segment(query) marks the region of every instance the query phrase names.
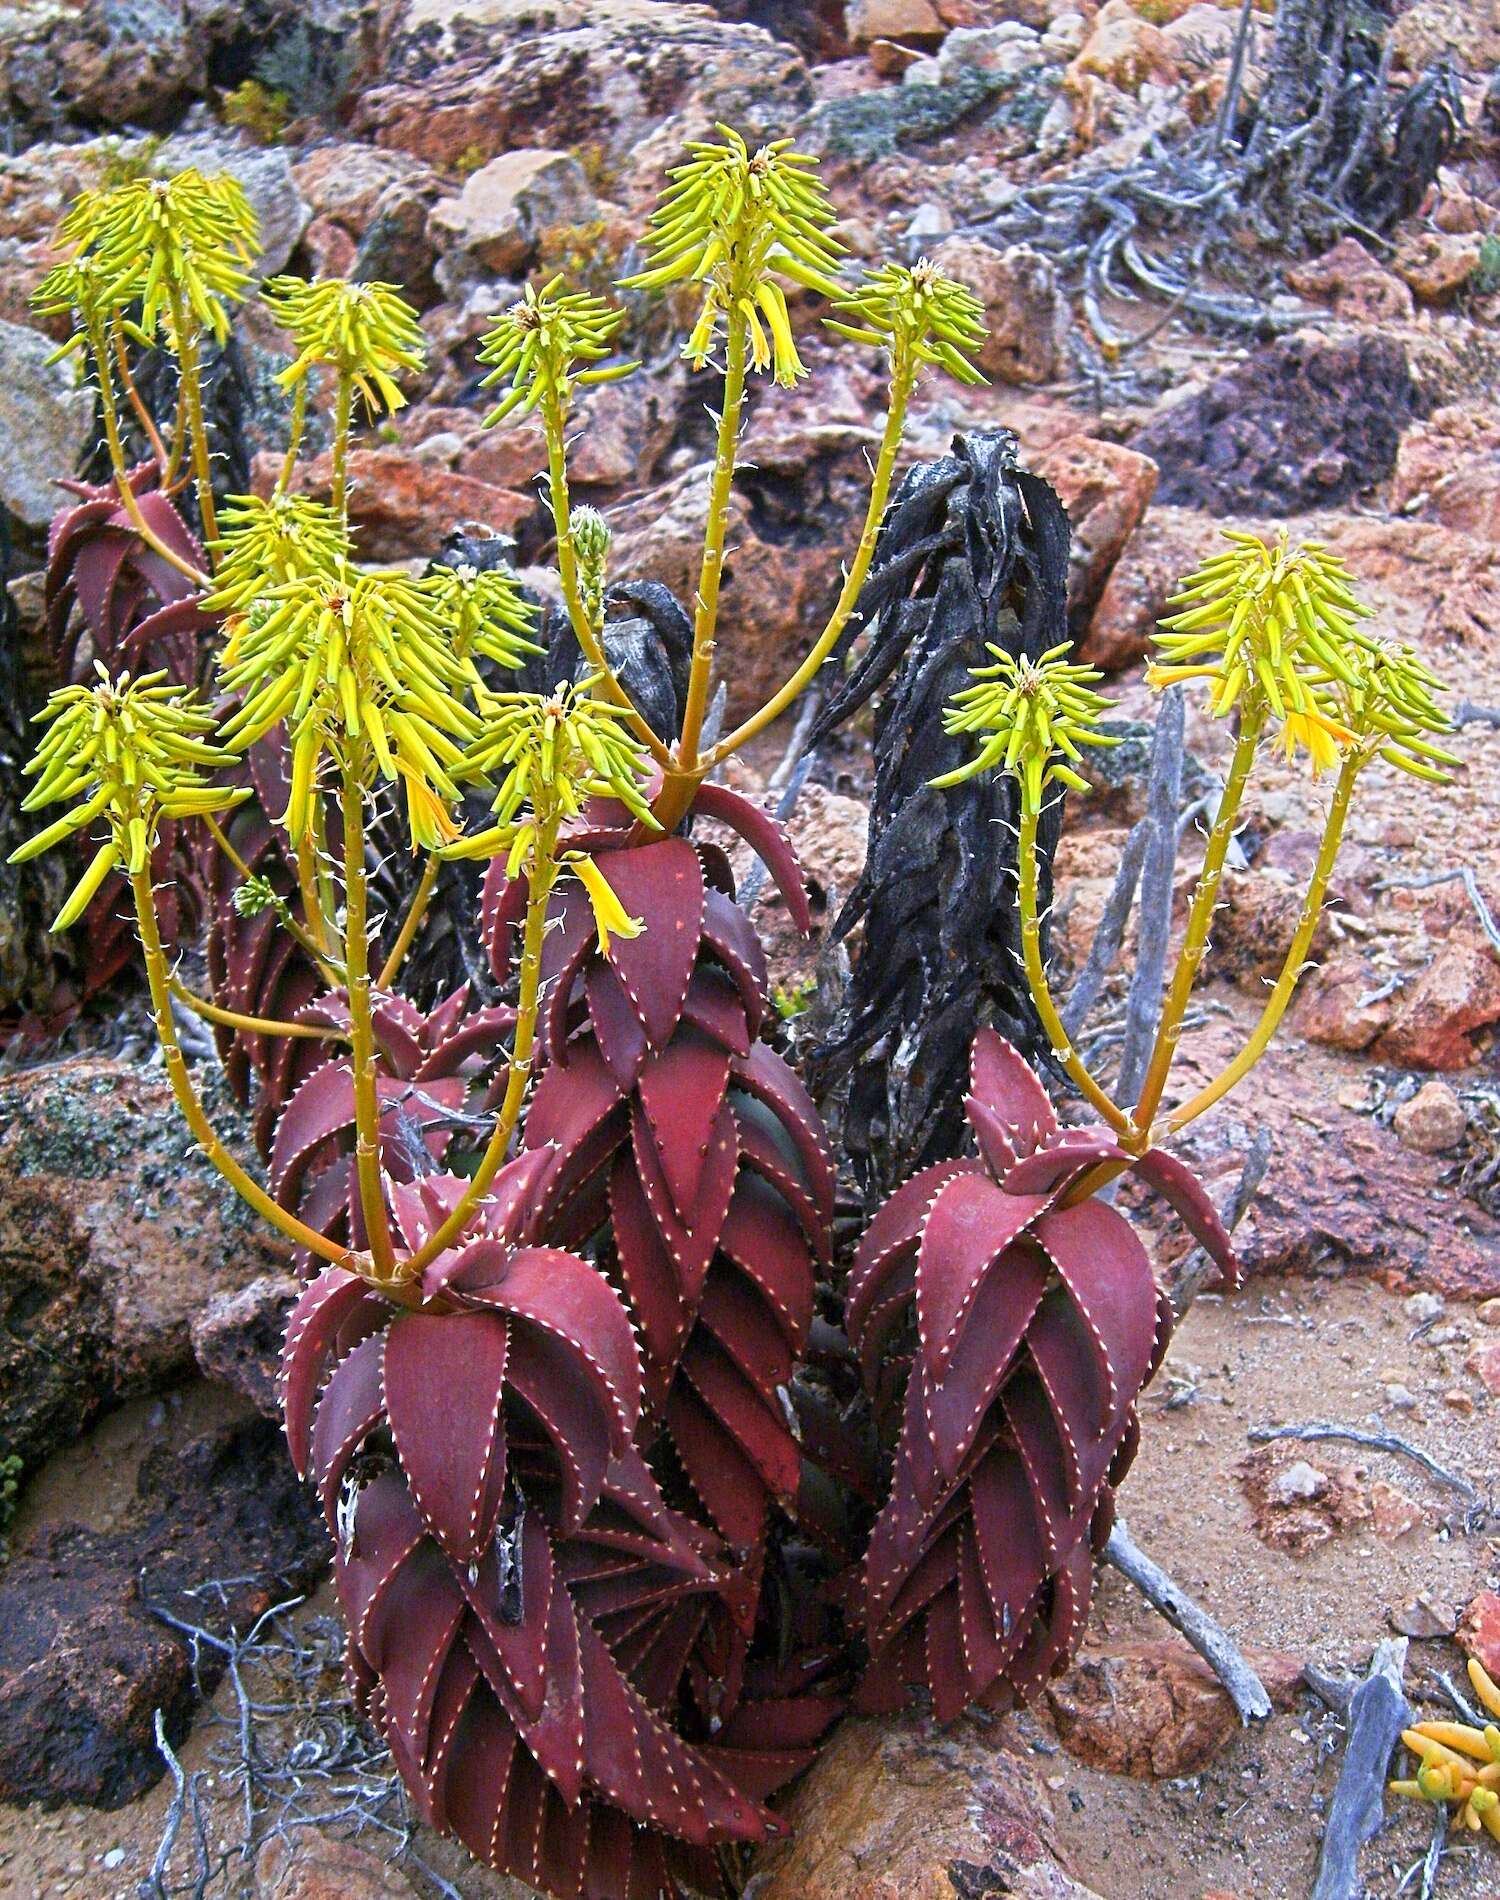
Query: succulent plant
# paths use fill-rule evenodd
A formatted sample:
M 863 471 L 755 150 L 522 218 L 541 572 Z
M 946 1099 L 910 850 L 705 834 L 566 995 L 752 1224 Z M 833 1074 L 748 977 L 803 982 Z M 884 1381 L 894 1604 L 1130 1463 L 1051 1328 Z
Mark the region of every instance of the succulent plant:
M 1155 1283 L 1148 1254 L 1124 1216 L 1086 1189 L 1101 1165 L 1128 1170 L 1168 1199 L 1228 1279 L 1235 1272 L 1228 1239 L 1209 1200 L 1184 1165 L 1157 1149 L 1130 1157 L 1106 1128 L 1062 1126 L 1044 1088 L 1019 1053 L 993 1030 L 982 1030 L 974 1042 L 967 1114 L 978 1152 L 917 1173 L 878 1211 L 857 1251 L 846 1294 L 846 1323 L 874 1404 L 901 1418 L 890 1496 L 875 1524 L 861 1578 L 863 1616 L 871 1659 L 860 1693 L 867 1707 L 898 1707 L 912 1684 L 926 1686 L 940 1721 L 975 1703 L 998 1709 L 1030 1698 L 1073 1654 L 1087 1615 L 1094 1558 L 1112 1524 L 1114 1491 L 1136 1453 L 1138 1396 L 1159 1365 L 1172 1330 L 1172 1308 Z M 909 1350 L 892 1353 L 893 1335 L 915 1332 Z
M 1481 1727 L 1466 1722 L 1434 1721 L 1418 1723 L 1402 1732 L 1402 1742 L 1419 1760 L 1414 1777 L 1393 1779 L 1388 1785 L 1392 1792 L 1454 1807 L 1453 1828 L 1475 1833 L 1483 1830 L 1500 1842 L 1500 1709 L 1500 1689 L 1476 1657 L 1468 1662 L 1469 1680 L 1486 1713 L 1497 1719 Z
M 567 441 L 577 389 L 631 372 L 612 356 L 621 313 L 556 279 L 523 293 L 485 342 L 500 419 L 530 409 L 541 419 L 567 634 L 490 559 L 437 563 L 421 578 L 360 562 L 347 496 L 356 395 L 370 416 L 397 408 L 426 338 L 393 285 L 277 280 L 266 296 L 294 340 L 288 450 L 270 495 L 214 503 L 199 348 L 248 288 L 253 222 L 232 180 L 128 178 L 70 212 L 44 306 L 77 316 L 114 480 L 59 521 L 49 591 L 59 642 L 76 601 L 106 665 L 50 702 L 27 805 L 66 808 L 19 856 L 89 835 L 93 854 L 57 919 L 63 927 L 126 879 L 167 1077 L 194 1140 L 250 1207 L 291 1242 L 307 1281 L 284 1345 L 286 1435 L 329 1523 L 355 1703 L 384 1734 L 417 1811 L 490 1863 L 564 1900 L 725 1891 L 731 1850 L 776 1828 L 765 1800 L 804 1764 L 843 1704 L 856 1659 L 834 1605 L 852 1606 L 868 1652 L 862 1697 L 881 1707 L 925 1685 L 941 1718 L 1033 1694 L 1081 1635 L 1097 1549 L 1171 1319 L 1138 1237 L 1099 1191 L 1128 1172 L 1163 1195 L 1229 1276 L 1229 1244 L 1203 1191 L 1158 1141 L 1215 1102 L 1265 1046 L 1306 957 L 1301 937 L 1245 1051 L 1188 1105 L 1157 1115 L 1233 816 L 1263 731 L 1336 751 L 1339 774 L 1308 903 L 1315 923 L 1357 773 L 1377 757 L 1427 777 L 1447 768 L 1435 684 L 1411 655 L 1353 635 L 1348 581 L 1321 556 L 1243 542 L 1195 583 L 1167 667 L 1207 673 L 1241 731 L 1150 1071 L 1136 1104 L 1117 1103 L 1069 1042 L 1047 984 L 1042 858 L 1104 703 L 1058 642 L 1063 542 L 1057 502 L 996 443 L 969 470 L 1003 523 L 967 568 L 975 609 L 945 661 L 938 622 L 885 625 L 900 574 L 865 595 L 913 391 L 933 371 L 970 384 L 983 327 L 975 298 L 925 263 L 845 282 L 815 161 L 730 134 L 690 147 L 652 218 L 639 290 L 690 285 L 702 302 L 684 354 L 702 369 L 723 340 L 723 393 L 693 616 L 646 588 L 611 586 L 607 524 L 568 498 Z M 765 956 L 720 846 L 684 829 L 693 817 L 729 827 L 765 862 L 801 930 L 811 919 L 796 856 L 773 818 L 711 775 L 857 643 L 855 698 L 912 648 L 932 707 L 950 699 L 941 782 L 982 822 L 1016 818 L 1016 905 L 996 939 L 1020 954 L 1035 1025 L 1102 1124 L 1065 1126 L 1026 1061 L 991 1028 L 977 1034 L 966 1113 L 977 1155 L 939 1158 L 875 1216 L 840 1299 L 833 1275 L 834 1157 L 811 1095 L 776 1046 Z M 719 590 L 748 376 L 800 377 L 788 286 L 834 299 L 834 331 L 886 354 L 891 396 L 861 535 L 826 625 L 780 687 L 732 733 L 709 736 Z M 399 987 L 446 866 L 485 864 L 477 911 L 488 965 L 423 1009 Z M 192 836 L 210 897 L 209 997 L 196 996 L 167 957 L 156 872 L 174 826 Z M 232 1082 L 253 1097 L 270 1190 L 219 1139 L 181 1044 L 174 1008 L 212 1023 Z M 315 384 L 333 383 L 329 502 L 292 494 Z M 130 375 L 130 342 L 160 342 L 178 366 L 177 413 L 160 425 Z M 382 918 L 379 860 L 406 844 L 415 866 L 400 915 Z M 153 446 L 149 466 L 126 463 L 122 399 Z M 926 512 L 912 483 L 892 569 L 922 565 L 901 534 Z M 197 699 L 200 641 L 217 638 L 215 701 Z M 190 535 L 172 504 L 191 468 L 203 535 Z M 611 638 L 610 604 L 623 598 L 645 634 Z

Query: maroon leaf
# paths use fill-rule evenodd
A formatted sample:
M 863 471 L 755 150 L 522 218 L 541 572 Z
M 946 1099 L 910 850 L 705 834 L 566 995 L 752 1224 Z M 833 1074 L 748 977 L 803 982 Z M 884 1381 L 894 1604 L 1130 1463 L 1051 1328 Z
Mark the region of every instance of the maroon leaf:
M 302 1293 L 289 1320 L 281 1368 L 285 1427 L 294 1467 L 299 1477 L 306 1477 L 314 1401 L 340 1330 L 358 1311 L 389 1309 L 358 1276 L 338 1266 L 329 1266 Z
M 989 1026 L 978 1031 L 971 1049 L 970 1094 L 997 1117 L 1008 1145 L 1020 1159 L 1057 1133 L 1058 1121 L 1049 1097 L 1029 1065 L 1008 1040 Z
M 1160 1149 L 1151 1149 L 1134 1162 L 1133 1170 L 1144 1182 L 1169 1203 L 1200 1246 L 1208 1252 L 1228 1288 L 1239 1285 L 1239 1268 L 1230 1239 L 1211 1200 L 1192 1171 L 1176 1157 Z
M 704 918 L 705 892 L 701 863 L 691 845 L 685 839 L 669 838 L 657 843 L 600 855 L 595 862 L 629 915 L 644 918 L 647 927 L 633 939 L 617 933 L 610 938 L 609 958 L 654 1049 L 664 1049 L 676 1031 L 697 957 Z
M 500 1421 L 510 1334 L 505 1320 L 489 1313 L 463 1312 L 452 1314 L 403 1313 L 391 1324 L 385 1352 L 385 1398 L 390 1425 L 408 1482 L 423 1518 L 455 1563 L 474 1561 L 492 1536 L 501 1488 L 489 1482 L 493 1462 L 506 1456 Z
M 694 813 L 719 821 L 734 830 L 762 860 L 783 896 L 796 927 L 805 936 L 811 933 L 812 922 L 805 882 L 798 859 L 783 827 L 773 816 L 731 789 L 706 782 L 699 786 L 694 801 Z
M 983 1174 L 961 1174 L 939 1187 L 928 1207 L 921 1230 L 916 1285 L 919 1337 L 929 1379 L 942 1381 L 980 1288 L 999 1257 L 1048 1205 L 1045 1197 L 1006 1194 Z

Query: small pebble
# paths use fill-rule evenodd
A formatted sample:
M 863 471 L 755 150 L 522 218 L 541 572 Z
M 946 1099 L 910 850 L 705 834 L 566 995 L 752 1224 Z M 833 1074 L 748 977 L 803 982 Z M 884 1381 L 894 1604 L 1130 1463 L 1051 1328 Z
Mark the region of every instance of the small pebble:
M 1420 1325 L 1434 1321 L 1445 1309 L 1445 1303 L 1441 1296 L 1425 1291 L 1413 1294 L 1404 1301 L 1405 1311 L 1413 1324 Z
M 1443 1394 L 1443 1402 L 1448 1408 L 1461 1417 L 1471 1416 L 1475 1408 L 1475 1400 L 1471 1394 L 1458 1388 L 1453 1388 Z

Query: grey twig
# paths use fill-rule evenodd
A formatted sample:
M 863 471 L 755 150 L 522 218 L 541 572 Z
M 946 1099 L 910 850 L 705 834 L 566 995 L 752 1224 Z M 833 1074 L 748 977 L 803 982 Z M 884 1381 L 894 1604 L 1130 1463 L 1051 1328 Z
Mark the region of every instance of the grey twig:
M 1359 1851 L 1381 1826 L 1384 1810 L 1384 1784 L 1392 1750 L 1412 1715 L 1401 1685 L 1407 1650 L 1405 1637 L 1382 1641 L 1376 1649 L 1367 1675 L 1354 1689 L 1347 1708 L 1344 1759 L 1327 1818 L 1311 1900 L 1358 1900 L 1361 1889 L 1358 1867 Z
M 1185 1594 L 1162 1569 L 1135 1544 L 1123 1519 L 1117 1519 L 1102 1553 L 1209 1664 L 1228 1693 L 1244 1725 L 1268 1719 L 1273 1707 L 1266 1689 L 1229 1634 Z
M 1181 791 L 1185 721 L 1183 689 L 1176 685 L 1163 693 L 1154 734 L 1148 783 L 1146 820 L 1150 826 L 1141 875 L 1136 961 L 1127 1000 L 1127 1031 L 1116 1084 L 1120 1101 L 1133 1102 L 1141 1085 L 1161 1011 L 1163 983 L 1170 934 L 1177 837 L 1176 823 Z
M 1419 1900 L 1434 1900 L 1438 1873 L 1449 1836 L 1450 1821 L 1446 1803 L 1437 1803 L 1433 1820 L 1433 1830 L 1422 1866 L 1422 1882 Z
M 143 1900 L 173 1900 L 166 1882 L 167 1870 L 186 1814 L 191 1816 L 198 1859 L 198 1874 L 191 1892 L 191 1900 L 203 1900 L 211 1873 L 206 1836 L 197 1790 L 198 1776 L 188 1778 L 167 1738 L 162 1711 L 158 1708 L 154 1713 L 154 1731 L 158 1749 L 166 1763 L 174 1784 L 174 1793 L 168 1809 L 163 1832 L 150 1874 L 141 1881 L 139 1891 Z
M 1143 818 L 1132 828 L 1121 851 L 1115 882 L 1104 908 L 1086 960 L 1061 1014 L 1069 1035 L 1076 1038 L 1116 960 L 1140 877 L 1150 830 L 1149 822 Z
M 1464 1524 L 1465 1531 L 1476 1529 L 1486 1515 L 1485 1501 L 1470 1480 L 1450 1470 L 1418 1446 L 1395 1434 L 1362 1430 L 1324 1421 L 1313 1421 L 1302 1425 L 1275 1427 L 1253 1427 L 1246 1433 L 1249 1442 L 1258 1444 L 1280 1439 L 1290 1439 L 1307 1442 L 1327 1441 L 1346 1442 L 1366 1448 L 1404 1456 L 1416 1463 L 1436 1480 L 1452 1489 L 1464 1498 L 1469 1507 Z

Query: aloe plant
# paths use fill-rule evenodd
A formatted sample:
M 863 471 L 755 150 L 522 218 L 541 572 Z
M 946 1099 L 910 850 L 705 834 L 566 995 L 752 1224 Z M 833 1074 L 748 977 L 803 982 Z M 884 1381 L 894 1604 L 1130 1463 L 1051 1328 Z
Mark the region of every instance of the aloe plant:
M 541 417 L 560 580 L 578 657 L 540 692 L 505 683 L 541 655 L 536 614 L 511 574 L 440 565 L 421 578 L 362 564 L 348 511 L 356 398 L 372 418 L 396 408 L 425 343 L 395 286 L 276 281 L 264 295 L 291 337 L 289 445 L 272 494 L 215 505 L 207 470 L 197 346 L 245 292 L 254 237 L 234 189 L 193 174 L 86 195 L 61 228 L 72 254 L 42 289 L 98 383 L 114 483 L 59 527 L 58 613 L 76 595 L 111 663 L 48 702 L 28 805 L 67 807 L 19 856 L 92 831 L 97 841 L 58 927 L 126 876 L 169 1081 L 197 1143 L 251 1205 L 294 1243 L 309 1279 L 285 1341 L 287 1437 L 328 1518 L 355 1699 L 386 1737 L 418 1810 L 486 1860 L 556 1895 L 614 1900 L 729 1884 L 733 1848 L 775 1829 L 766 1799 L 809 1760 L 859 1672 L 871 1707 L 925 1684 L 941 1715 L 1032 1694 L 1079 1640 L 1095 1551 L 1171 1321 L 1137 1237 L 1096 1190 L 1127 1170 L 1162 1192 L 1229 1274 L 1228 1240 L 1188 1170 L 1159 1149 L 1159 1106 L 1237 801 L 1262 734 L 1275 722 L 1341 776 L 1309 906 L 1315 922 L 1355 774 L 1376 755 L 1430 775 L 1443 720 L 1416 660 L 1357 638 L 1347 584 L 1328 561 L 1237 546 L 1190 585 L 1160 676 L 1211 670 L 1217 711 L 1239 708 L 1241 742 L 1141 1100 L 1119 1106 L 1069 1045 L 1047 986 L 1035 858 L 1039 822 L 1100 733 L 1092 676 L 1057 650 L 980 669 L 949 715 L 979 749 L 951 778 L 999 769 L 1020 787 L 1019 936 L 1039 1017 L 1102 1127 L 1066 1127 L 1026 1063 L 990 1030 L 975 1042 L 969 1121 L 979 1151 L 918 1175 L 873 1221 L 843 1292 L 852 1360 L 833 1317 L 836 1160 L 807 1089 L 762 1032 L 773 1021 L 765 957 L 719 847 L 683 830 L 690 815 L 729 825 L 765 861 L 802 929 L 811 921 L 796 857 L 772 818 L 710 775 L 776 718 L 852 639 L 915 388 L 932 373 L 971 383 L 983 319 L 973 295 L 923 263 L 847 281 L 814 161 L 730 134 L 689 148 L 651 221 L 638 289 L 691 288 L 699 307 L 683 354 L 722 382 L 704 545 L 676 729 L 650 717 L 612 662 L 605 619 L 609 526 L 569 500 L 567 450 L 576 391 L 631 372 L 613 353 L 620 313 L 554 278 L 502 312 L 484 346 L 498 423 L 519 412 Z M 891 397 L 863 528 L 828 623 L 780 688 L 729 735 L 706 738 L 726 525 L 748 379 L 803 376 L 787 291 L 831 299 L 833 331 L 887 357 Z M 482 862 L 481 929 L 500 1003 L 460 989 L 423 1011 L 397 988 L 446 862 Z M 171 826 L 196 831 L 211 900 L 210 997 L 194 995 L 168 962 L 152 865 Z M 213 1023 L 236 1083 L 254 1083 L 268 1189 L 220 1141 L 182 1053 L 173 1005 Z M 118 403 L 137 406 L 120 339 L 159 336 L 179 361 L 180 418 L 145 472 L 125 465 Z M 373 957 L 371 838 L 390 841 L 392 813 L 421 868 L 384 957 Z M 326 504 L 295 492 L 310 403 L 332 386 L 332 484 Z M 129 663 L 163 614 L 191 644 L 171 671 L 132 677 Z M 1279 984 L 1241 1061 L 1166 1126 L 1207 1108 L 1262 1048 L 1290 995 Z M 848 1395 L 862 1373 L 887 1453 L 879 1472 Z M 172 504 L 191 465 L 203 539 L 191 537 Z M 213 697 L 193 692 L 207 629 Z M 850 1606 L 863 1646 L 836 1627 L 834 1602 Z M 877 1509 L 861 1562 L 858 1506 Z

